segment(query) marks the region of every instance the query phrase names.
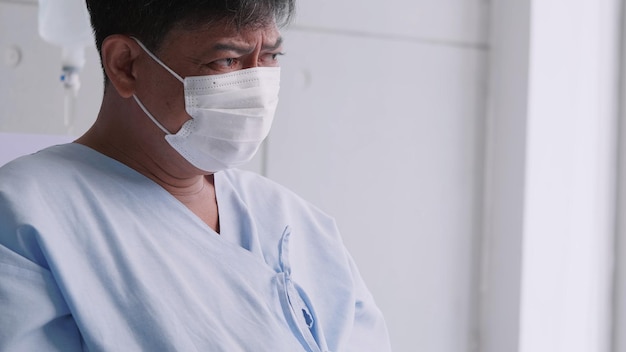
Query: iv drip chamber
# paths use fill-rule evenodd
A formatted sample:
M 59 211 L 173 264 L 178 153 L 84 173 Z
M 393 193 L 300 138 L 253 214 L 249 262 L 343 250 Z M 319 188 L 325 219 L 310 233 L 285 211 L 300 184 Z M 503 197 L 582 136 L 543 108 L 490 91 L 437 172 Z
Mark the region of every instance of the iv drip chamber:
M 69 133 L 72 129 L 74 121 L 74 113 L 77 95 L 80 88 L 79 74 L 85 63 L 85 55 L 84 48 L 94 42 L 85 0 L 39 0 L 38 19 L 38 27 L 39 35 L 46 41 L 62 48 L 62 55 L 60 64 L 61 72 L 59 77 L 65 91 L 64 96 L 64 104 L 65 108 L 64 123 Z

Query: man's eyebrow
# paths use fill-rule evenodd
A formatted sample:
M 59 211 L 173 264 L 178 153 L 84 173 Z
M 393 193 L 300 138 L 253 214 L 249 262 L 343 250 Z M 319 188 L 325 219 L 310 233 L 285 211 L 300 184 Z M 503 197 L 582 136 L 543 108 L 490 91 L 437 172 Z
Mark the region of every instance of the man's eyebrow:
M 229 43 L 217 43 L 211 48 L 215 51 L 231 51 L 236 53 L 242 55 L 250 53 L 254 51 L 254 46 L 250 46 L 240 45 Z M 261 49 L 267 51 L 272 51 L 280 48 L 283 42 L 283 37 L 278 37 L 276 41 L 272 44 L 264 44 Z
M 282 37 L 278 37 L 275 43 L 270 45 L 264 45 L 263 44 L 262 49 L 265 50 L 273 51 L 281 47 L 282 43 L 283 43 L 283 39 Z
M 239 45 L 227 43 L 216 43 L 212 48 L 213 51 L 232 51 L 238 54 L 243 55 L 251 52 L 255 50 L 253 46 L 249 46 Z

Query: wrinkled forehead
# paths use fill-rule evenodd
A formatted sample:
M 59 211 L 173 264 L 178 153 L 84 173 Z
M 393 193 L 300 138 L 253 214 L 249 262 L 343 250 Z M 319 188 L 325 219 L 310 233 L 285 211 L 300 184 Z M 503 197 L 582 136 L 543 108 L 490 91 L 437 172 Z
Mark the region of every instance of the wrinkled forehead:
M 238 13 L 222 13 L 221 16 L 218 14 L 192 15 L 175 22 L 173 28 L 176 29 L 199 30 L 215 31 L 220 30 L 233 34 L 237 32 L 261 30 L 277 26 L 276 14 L 268 8 L 264 10 L 250 11 L 246 16 L 246 12 Z
M 280 41 L 280 32 L 278 27 L 273 20 L 263 24 L 258 24 L 243 26 L 238 26 L 225 20 L 215 22 L 200 24 L 192 26 L 176 26 L 166 34 L 158 51 L 165 50 L 172 47 L 189 46 L 195 47 L 210 46 L 223 42 L 235 42 L 246 43 L 250 45 L 257 44 L 266 45 L 270 45 Z

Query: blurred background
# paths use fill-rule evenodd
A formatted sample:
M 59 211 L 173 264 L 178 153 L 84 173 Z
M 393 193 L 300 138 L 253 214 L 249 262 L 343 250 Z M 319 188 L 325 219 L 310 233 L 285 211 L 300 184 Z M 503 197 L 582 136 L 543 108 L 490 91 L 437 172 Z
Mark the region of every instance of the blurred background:
M 296 21 L 284 31 L 286 56 L 282 58 L 281 101 L 272 132 L 256 159 L 247 167 L 285 185 L 336 218 L 347 245 L 387 320 L 394 351 L 470 352 L 626 352 L 626 262 L 624 168 L 626 164 L 623 139 L 624 66 L 622 0 L 300 0 Z M 0 0 L 0 164 L 48 145 L 70 141 L 87 130 L 97 115 L 104 84 L 95 45 L 56 43 L 39 35 L 42 5 L 54 11 L 60 4 L 81 0 Z M 77 70 L 60 70 L 69 61 Z M 77 13 L 60 12 L 63 19 Z M 79 88 L 73 75 L 79 70 Z

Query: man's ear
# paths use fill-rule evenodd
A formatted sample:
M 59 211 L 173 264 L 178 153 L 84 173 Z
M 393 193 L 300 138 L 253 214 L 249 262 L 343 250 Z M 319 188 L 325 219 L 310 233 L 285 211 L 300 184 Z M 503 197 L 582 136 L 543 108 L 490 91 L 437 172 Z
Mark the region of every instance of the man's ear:
M 129 98 L 135 93 L 135 85 L 136 79 L 134 67 L 137 58 L 141 52 L 141 49 L 130 37 L 122 35 L 111 35 L 104 39 L 101 50 L 102 61 L 106 74 L 110 82 L 117 91 L 120 96 L 125 98 Z

